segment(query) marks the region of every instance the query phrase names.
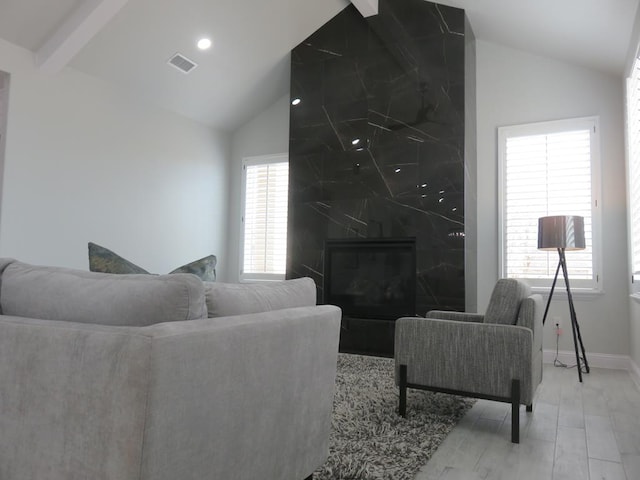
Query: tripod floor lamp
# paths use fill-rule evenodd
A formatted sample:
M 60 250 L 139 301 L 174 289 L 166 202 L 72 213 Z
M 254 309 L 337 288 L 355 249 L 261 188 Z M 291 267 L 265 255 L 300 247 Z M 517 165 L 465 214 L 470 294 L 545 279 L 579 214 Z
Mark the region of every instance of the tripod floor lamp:
M 539 218 L 538 225 L 538 250 L 558 250 L 559 260 L 543 317 L 544 326 L 560 269 L 562 269 L 568 299 L 572 330 L 579 381 L 582 382 L 583 365 L 585 374 L 590 372 L 571 293 L 565 255 L 565 251 L 585 249 L 584 218 L 580 216 L 549 216 Z M 579 347 L 582 355 L 580 356 Z

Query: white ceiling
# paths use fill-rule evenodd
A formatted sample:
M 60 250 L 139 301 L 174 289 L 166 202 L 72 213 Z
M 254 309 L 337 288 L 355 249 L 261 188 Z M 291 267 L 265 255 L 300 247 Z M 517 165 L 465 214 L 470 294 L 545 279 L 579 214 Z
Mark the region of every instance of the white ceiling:
M 347 0 L 0 0 L 0 37 L 34 52 L 34 61 L 43 68 L 56 70 L 66 65 L 109 82 L 150 102 L 221 130 L 232 131 L 288 91 L 288 52 L 346 6 Z M 622 74 L 636 11 L 639 0 L 440 0 L 439 3 L 465 9 L 477 38 L 579 64 L 616 75 Z M 165 63 L 177 51 L 200 65 L 186 76 Z M 214 41 L 214 47 L 206 52 L 198 51 L 194 43 L 202 35 L 209 35 Z
M 465 9 L 476 37 L 522 50 L 567 61 L 614 74 L 622 75 L 639 0 L 440 0 L 439 3 Z

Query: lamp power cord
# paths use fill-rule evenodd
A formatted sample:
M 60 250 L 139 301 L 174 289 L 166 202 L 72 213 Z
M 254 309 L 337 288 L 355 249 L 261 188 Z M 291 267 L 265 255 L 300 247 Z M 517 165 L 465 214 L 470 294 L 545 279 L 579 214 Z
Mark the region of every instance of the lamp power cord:
M 562 330 L 557 322 L 555 325 L 556 339 L 556 351 L 554 360 L 553 365 L 559 368 L 565 368 L 569 369 L 578 367 L 578 364 L 568 365 L 563 362 L 559 360 L 559 340 Z M 578 357 L 579 361 L 580 369 L 583 373 L 587 373 L 585 359 L 581 356 Z

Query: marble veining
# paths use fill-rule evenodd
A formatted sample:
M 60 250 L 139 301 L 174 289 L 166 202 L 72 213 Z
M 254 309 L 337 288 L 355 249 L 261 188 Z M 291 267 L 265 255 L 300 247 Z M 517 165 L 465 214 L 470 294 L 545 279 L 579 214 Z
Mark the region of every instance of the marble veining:
M 379 0 L 379 15 L 365 19 L 350 5 L 293 50 L 291 57 L 291 99 L 300 99 L 299 104 L 290 106 L 290 166 L 289 231 L 287 277 L 309 275 L 322 285 L 324 245 L 326 239 L 353 238 L 416 237 L 417 265 L 417 312 L 422 314 L 430 309 L 465 309 L 464 197 L 465 81 L 465 16 L 463 10 L 418 0 Z

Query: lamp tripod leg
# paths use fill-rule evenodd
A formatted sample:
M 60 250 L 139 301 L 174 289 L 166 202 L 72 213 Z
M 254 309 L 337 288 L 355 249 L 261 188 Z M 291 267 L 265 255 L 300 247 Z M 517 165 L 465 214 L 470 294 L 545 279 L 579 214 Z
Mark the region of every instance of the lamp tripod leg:
M 589 373 L 590 369 L 589 368 L 585 350 L 582 340 L 576 313 L 570 288 L 566 264 L 566 259 L 564 253 L 564 249 L 558 249 L 560 258 L 560 262 L 563 272 L 568 299 L 571 321 L 575 353 L 576 353 L 576 367 L 578 371 L 579 381 L 582 382 L 582 373 L 581 358 L 579 353 L 578 344 L 579 343 L 582 355 L 582 361 L 585 366 L 585 373 Z
M 572 313 L 571 316 L 571 321 L 573 338 L 574 346 L 576 357 L 576 367 L 578 371 L 579 381 L 581 382 L 583 381 L 582 376 L 581 360 L 580 359 L 578 347 L 577 336 L 576 332 L 577 328 L 577 320 Z
M 547 302 L 543 317 L 543 326 L 546 322 L 546 320 L 551 301 L 555 288 L 560 268 L 561 268 L 561 261 L 559 261 L 558 264 L 550 291 Z
M 573 302 L 574 301 L 570 300 L 570 305 L 573 311 L 572 316 L 573 320 L 571 321 L 575 323 L 575 331 L 574 336 L 577 336 L 577 340 L 579 345 L 581 349 L 582 357 L 585 369 L 585 373 L 590 373 L 590 368 L 587 359 L 584 345 L 582 339 L 579 325 L 575 311 L 573 308 Z M 577 366 L 580 367 L 580 365 Z

